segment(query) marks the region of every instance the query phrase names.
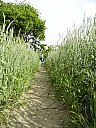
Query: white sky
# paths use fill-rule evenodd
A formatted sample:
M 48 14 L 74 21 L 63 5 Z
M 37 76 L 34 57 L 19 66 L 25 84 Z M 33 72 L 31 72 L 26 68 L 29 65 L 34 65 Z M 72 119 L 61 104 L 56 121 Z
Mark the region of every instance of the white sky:
M 52 45 L 57 44 L 57 43 L 60 39 L 59 33 L 60 34 L 62 38 L 63 38 L 67 31 L 67 28 L 71 28 L 74 23 L 75 23 L 76 26 L 80 26 L 82 22 L 84 17 L 84 13 L 86 12 L 86 16 L 91 16 L 93 17 L 96 12 L 96 0 L 25 0 L 28 1 L 42 14 L 40 15 L 43 20 L 46 20 L 46 26 L 48 29 L 46 31 L 45 35 L 46 37 L 44 43 L 48 45 Z M 13 0 L 2 0 L 5 1 L 12 1 L 13 3 Z M 20 0 L 22 1 L 24 0 Z

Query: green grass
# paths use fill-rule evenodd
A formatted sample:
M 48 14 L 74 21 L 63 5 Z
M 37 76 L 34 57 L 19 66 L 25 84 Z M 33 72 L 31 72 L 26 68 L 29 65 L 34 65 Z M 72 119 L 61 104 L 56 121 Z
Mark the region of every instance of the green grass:
M 71 120 L 74 125 L 78 128 L 95 128 L 96 126 L 96 94 L 95 90 L 96 78 L 96 32 L 95 20 L 96 20 L 94 17 L 94 22 L 91 18 L 87 18 L 87 20 L 83 20 L 83 23 L 78 30 L 75 26 L 74 31 L 68 31 L 67 35 L 62 42 L 62 45 L 58 47 L 58 49 L 49 53 L 49 54 L 46 61 L 46 67 L 48 71 L 52 82 L 59 98 L 60 98 L 69 105 L 70 111 L 72 114 Z
M 8 105 L 13 104 L 16 100 L 22 93 L 23 90 L 29 85 L 31 80 L 34 75 L 34 74 L 38 68 L 39 64 L 39 58 L 38 54 L 31 49 L 29 49 L 20 37 L 13 37 L 13 30 L 10 30 L 9 34 L 8 32 L 7 34 L 2 32 L 2 29 L 0 32 L 0 111 L 3 111 Z

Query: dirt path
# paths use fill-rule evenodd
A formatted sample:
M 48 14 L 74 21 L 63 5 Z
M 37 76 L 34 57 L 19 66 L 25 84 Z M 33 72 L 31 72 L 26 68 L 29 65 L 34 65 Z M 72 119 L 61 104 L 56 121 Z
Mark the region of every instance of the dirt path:
M 62 128 L 61 125 L 63 121 L 67 123 L 68 114 L 66 112 L 66 108 L 64 111 L 64 104 L 56 99 L 54 95 L 54 92 L 50 84 L 46 71 L 44 67 L 40 67 L 39 71 L 36 73 L 34 82 L 31 89 L 29 90 L 21 96 L 18 102 L 19 102 L 17 105 L 10 109 L 10 116 L 9 116 L 7 125 L 4 127 L 9 128 Z M 65 120 L 64 118 L 65 116 Z

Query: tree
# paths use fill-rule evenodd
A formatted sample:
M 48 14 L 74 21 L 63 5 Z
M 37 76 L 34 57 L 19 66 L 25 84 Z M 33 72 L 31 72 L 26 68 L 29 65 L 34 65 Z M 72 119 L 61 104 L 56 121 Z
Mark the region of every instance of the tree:
M 46 29 L 45 25 L 45 21 L 42 20 L 39 15 L 40 15 L 39 13 L 34 7 L 27 3 L 17 3 L 19 4 L 11 3 L 6 3 L 0 0 L 0 25 L 4 24 L 3 23 L 3 13 L 4 13 L 6 17 L 5 19 L 6 25 L 6 29 L 7 29 L 10 22 L 11 22 L 13 23 L 10 26 L 10 28 L 14 27 L 14 35 L 16 35 L 17 36 L 19 32 L 22 36 L 23 34 L 27 35 L 31 33 L 33 35 L 34 39 L 40 41 L 45 39 L 45 29 Z M 15 21 L 13 22 L 11 21 Z
M 41 51 L 43 52 L 44 51 L 45 53 L 46 49 L 47 44 L 40 44 Z
M 40 47 L 40 52 L 39 50 L 40 54 L 40 58 L 42 54 L 43 54 L 43 55 L 46 60 L 47 54 L 47 46 L 48 48 L 47 44 L 40 43 L 39 45 Z

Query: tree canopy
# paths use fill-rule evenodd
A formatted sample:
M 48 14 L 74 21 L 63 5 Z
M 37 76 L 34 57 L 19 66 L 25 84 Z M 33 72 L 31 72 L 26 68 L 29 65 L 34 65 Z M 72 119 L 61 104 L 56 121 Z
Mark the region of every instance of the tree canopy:
M 14 35 L 18 35 L 19 31 L 21 35 L 22 34 L 26 34 L 30 33 L 34 35 L 33 36 L 35 39 L 41 41 L 39 40 L 44 40 L 45 38 L 45 29 L 46 29 L 45 25 L 45 21 L 44 21 L 40 18 L 40 14 L 39 13 L 34 7 L 27 3 L 17 3 L 19 4 L 13 3 L 6 3 L 0 0 L 0 25 L 2 25 L 4 21 L 3 20 L 3 14 L 4 12 L 5 16 L 6 29 L 11 21 L 12 23 L 10 26 L 11 29 L 13 26 L 14 30 Z M 13 20 L 14 22 L 12 22 Z

